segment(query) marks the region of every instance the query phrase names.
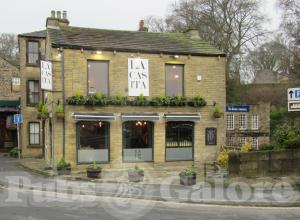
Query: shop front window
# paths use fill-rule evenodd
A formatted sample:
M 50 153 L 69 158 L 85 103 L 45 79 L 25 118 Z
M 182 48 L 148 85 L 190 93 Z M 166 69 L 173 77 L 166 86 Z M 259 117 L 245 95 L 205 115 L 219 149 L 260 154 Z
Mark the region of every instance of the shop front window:
M 109 122 L 96 121 L 90 122 L 92 121 L 82 121 L 77 124 L 77 137 L 78 159 L 78 163 L 91 163 L 94 161 L 102 163 L 109 162 Z
M 193 136 L 194 132 L 194 123 L 192 122 L 167 122 L 166 127 L 166 160 L 168 161 L 185 160 L 193 160 L 193 152 L 194 140 Z
M 126 162 L 142 162 L 153 161 L 153 122 L 147 121 L 128 121 L 123 123 L 123 160 Z

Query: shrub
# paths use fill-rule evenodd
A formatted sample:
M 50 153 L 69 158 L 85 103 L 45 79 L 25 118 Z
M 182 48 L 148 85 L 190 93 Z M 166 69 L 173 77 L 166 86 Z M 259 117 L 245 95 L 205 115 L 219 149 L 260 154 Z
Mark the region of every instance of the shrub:
M 10 155 L 12 157 L 17 158 L 18 156 L 18 148 L 16 147 L 12 149 L 11 148 Z
M 192 176 L 196 175 L 196 171 L 194 170 L 194 166 L 190 166 L 192 167 L 189 167 L 185 169 L 181 172 L 180 173 L 179 175 L 182 176 Z
M 222 149 L 219 153 L 217 159 L 217 163 L 222 167 L 227 168 L 228 166 L 229 158 L 229 154 L 230 150 L 224 149 Z
M 300 148 L 300 136 L 294 136 L 292 137 L 291 137 L 283 142 L 283 144 L 284 148 L 289 149 L 291 149 Z
M 275 149 L 275 145 L 273 144 L 267 144 L 269 145 L 265 144 L 267 145 L 261 145 L 259 149 L 257 150 L 260 151 L 270 151 Z
M 70 168 L 71 166 L 71 164 L 67 162 L 66 162 L 64 158 L 61 158 L 57 165 L 57 168 Z
M 247 142 L 248 143 L 244 143 L 246 144 L 242 146 L 240 150 L 240 152 L 248 152 L 252 150 L 252 144 Z

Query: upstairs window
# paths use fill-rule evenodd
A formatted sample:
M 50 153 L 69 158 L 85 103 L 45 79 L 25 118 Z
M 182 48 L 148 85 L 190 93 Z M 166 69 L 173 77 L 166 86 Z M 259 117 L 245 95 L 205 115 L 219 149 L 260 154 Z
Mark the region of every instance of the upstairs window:
M 35 65 L 35 66 L 39 64 L 39 42 L 37 41 L 28 41 L 27 46 L 27 64 L 30 65 Z
M 256 114 L 254 115 L 252 115 L 252 128 L 253 130 L 257 130 L 258 128 L 258 115 Z
M 183 90 L 184 90 L 183 86 L 184 70 L 184 66 L 182 65 L 166 65 L 166 96 L 183 96 Z
M 27 104 L 32 106 L 36 105 L 39 101 L 39 81 L 37 80 L 29 80 L 28 83 L 27 88 L 28 86 L 27 91 Z
M 239 114 L 239 129 L 244 130 L 247 128 L 246 123 L 247 125 L 246 120 L 246 115 L 245 114 L 241 114 L 240 116 Z
M 91 94 L 99 93 L 104 95 L 108 95 L 108 79 L 109 69 L 109 65 L 108 61 L 88 61 L 88 93 Z
M 234 115 L 232 114 L 227 114 L 226 118 L 227 117 L 226 125 L 227 123 L 227 129 L 229 130 L 233 130 L 234 128 Z

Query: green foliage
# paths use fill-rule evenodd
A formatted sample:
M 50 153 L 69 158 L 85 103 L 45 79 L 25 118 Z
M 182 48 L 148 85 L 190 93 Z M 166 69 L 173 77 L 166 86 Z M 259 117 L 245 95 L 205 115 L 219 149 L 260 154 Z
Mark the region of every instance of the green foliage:
M 101 95 L 102 94 L 89 95 L 85 97 L 81 95 L 76 94 L 76 95 L 71 97 L 66 100 L 67 104 L 72 105 L 95 105 L 99 106 L 108 105 L 112 105 L 145 106 L 184 106 L 199 107 L 206 106 L 206 102 L 203 98 L 199 96 L 192 98 L 187 98 L 180 96 L 171 97 L 167 97 L 163 96 L 150 99 L 148 99 L 142 95 L 139 96 L 132 99 L 127 98 L 129 97 L 115 96 L 110 97 Z
M 226 149 L 222 149 L 219 153 L 217 159 L 217 163 L 222 167 L 227 168 L 228 166 L 229 158 L 229 154 L 230 150 Z
M 63 105 L 62 104 L 58 104 L 56 110 L 57 113 L 62 113 L 63 111 Z
M 101 171 L 103 169 L 101 167 L 97 165 L 96 161 L 93 161 L 93 164 L 89 165 L 88 168 L 89 169 L 97 170 Z
M 195 172 L 194 166 L 190 166 L 192 167 L 189 167 L 185 169 L 181 172 L 180 173 L 179 175 L 182 176 L 192 176 L 196 175 L 196 170 Z
M 240 151 L 243 152 L 248 152 L 252 150 L 252 144 L 247 142 L 248 143 L 246 143 L 241 147 Z
M 16 147 L 10 150 L 10 156 L 16 158 L 18 157 L 18 148 Z
M 45 119 L 49 117 L 49 113 L 48 110 L 47 105 L 43 103 L 41 101 L 35 106 L 37 107 L 35 107 L 37 111 L 37 115 L 39 119 Z
M 142 173 L 143 171 L 143 169 L 142 169 L 136 164 L 133 169 L 131 169 L 129 170 L 135 173 Z
M 57 165 L 57 168 L 70 168 L 71 166 L 71 164 L 67 162 L 66 162 L 64 158 L 61 158 Z
M 273 144 L 267 144 L 265 145 L 261 145 L 257 151 L 270 151 L 275 149 L 277 147 Z

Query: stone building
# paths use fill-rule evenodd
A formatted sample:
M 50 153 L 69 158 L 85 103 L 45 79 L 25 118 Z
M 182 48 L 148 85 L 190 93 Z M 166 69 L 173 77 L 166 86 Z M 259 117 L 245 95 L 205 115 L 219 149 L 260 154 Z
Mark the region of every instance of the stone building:
M 14 64 L 8 61 L 4 58 L 0 57 L 0 151 L 6 151 L 11 148 L 17 146 L 17 138 L 16 127 L 13 123 L 13 115 L 17 112 L 19 107 L 20 89 L 20 80 L 19 71 L 18 67 Z
M 104 168 L 113 168 L 132 167 L 137 162 L 141 167 L 161 165 L 190 165 L 195 162 L 201 164 L 215 159 L 219 147 L 225 144 L 225 117 L 213 118 L 213 111 L 215 104 L 225 110 L 226 91 L 225 86 L 225 56 L 223 52 L 200 40 L 197 31 L 191 30 L 185 33 L 148 33 L 146 28 L 139 28 L 143 31 L 121 31 L 74 27 L 70 26 L 65 12 L 52 12 L 46 23 L 46 30 L 19 35 L 22 100 L 22 112 L 24 116 L 24 123 L 22 129 L 22 148 L 23 156 L 43 156 L 52 167 L 63 157 L 75 167 L 82 168 L 94 161 L 102 163 Z M 40 59 L 52 64 L 52 76 L 53 82 L 51 91 L 40 91 Z M 34 107 L 39 101 L 43 101 L 50 116 L 40 120 Z M 57 113 L 58 108 L 64 113 L 64 117 Z
M 231 147 L 240 147 L 248 143 L 252 144 L 253 149 L 259 149 L 260 146 L 264 145 L 269 144 L 270 140 L 270 104 L 268 103 L 261 102 L 254 105 L 228 105 L 226 108 L 226 146 Z

